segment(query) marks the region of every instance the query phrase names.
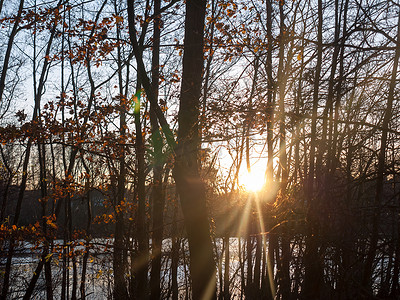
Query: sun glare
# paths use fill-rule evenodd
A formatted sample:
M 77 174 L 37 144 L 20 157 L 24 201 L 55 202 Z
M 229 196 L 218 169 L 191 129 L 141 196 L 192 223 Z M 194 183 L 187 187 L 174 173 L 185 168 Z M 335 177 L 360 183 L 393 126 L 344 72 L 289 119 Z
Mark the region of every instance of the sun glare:
M 240 183 L 240 184 L 245 190 L 249 191 L 256 192 L 260 191 L 263 187 L 265 183 L 265 174 L 263 170 L 259 169 L 252 169 L 251 172 L 246 171 L 241 174 L 239 179 Z

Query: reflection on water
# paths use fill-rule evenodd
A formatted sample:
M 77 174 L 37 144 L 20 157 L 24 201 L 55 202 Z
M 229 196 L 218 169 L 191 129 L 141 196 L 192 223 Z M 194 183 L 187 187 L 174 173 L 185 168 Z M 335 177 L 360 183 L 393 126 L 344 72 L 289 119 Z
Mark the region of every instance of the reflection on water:
M 112 239 L 93 239 L 90 243 L 90 253 L 87 265 L 85 285 L 86 299 L 112 299 L 113 279 L 112 256 Z M 41 249 L 28 242 L 21 242 L 18 246 L 12 261 L 12 271 L 10 283 L 10 299 L 22 298 L 32 277 L 40 258 Z M 229 271 L 231 283 L 230 288 L 233 299 L 241 294 L 240 275 L 239 244 L 244 245 L 243 241 L 239 242 L 238 238 L 230 238 L 229 242 L 230 246 Z M 180 299 L 185 299 L 189 289 L 189 271 L 188 267 L 189 255 L 188 244 L 186 240 L 182 240 L 179 253 L 178 276 L 178 291 Z M 171 277 L 172 277 L 171 266 L 172 239 L 164 239 L 163 244 L 161 282 L 163 299 L 170 297 Z M 54 298 L 59 300 L 61 293 L 62 271 L 64 262 L 61 256 L 55 251 L 51 258 Z M 76 259 L 76 265 L 78 277 L 78 299 L 81 298 L 79 288 L 81 280 L 83 256 L 86 241 L 81 240 L 73 248 Z M 223 239 L 217 238 L 214 243 L 219 271 L 223 274 L 225 265 L 223 254 Z M 43 270 L 36 285 L 32 299 L 45 299 L 46 288 Z M 69 256 L 66 260 L 68 294 L 71 296 L 73 275 L 73 265 L 72 260 Z M 62 249 L 63 240 L 56 240 L 53 245 L 54 249 Z M 1 275 L 3 275 L 6 259 L 4 255 L 0 259 Z

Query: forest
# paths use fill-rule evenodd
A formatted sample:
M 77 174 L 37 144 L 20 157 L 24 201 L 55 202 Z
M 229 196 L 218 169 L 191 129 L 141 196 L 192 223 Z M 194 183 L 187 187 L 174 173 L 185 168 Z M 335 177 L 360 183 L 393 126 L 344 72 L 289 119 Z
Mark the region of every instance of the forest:
M 396 0 L 102 0 L 0 0 L 0 299 L 194 299 L 338 300 L 355 299 L 400 299 L 400 97 L 400 2 Z

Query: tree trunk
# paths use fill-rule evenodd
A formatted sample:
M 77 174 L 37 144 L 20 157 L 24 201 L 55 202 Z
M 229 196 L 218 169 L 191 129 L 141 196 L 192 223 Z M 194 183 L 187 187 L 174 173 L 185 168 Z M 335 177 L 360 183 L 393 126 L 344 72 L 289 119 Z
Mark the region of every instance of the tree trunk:
M 144 141 L 140 118 L 140 111 L 135 111 L 136 146 L 136 165 L 137 171 L 136 194 L 138 205 L 137 215 L 136 222 L 137 220 L 136 226 L 138 242 L 138 251 L 135 263 L 135 275 L 137 282 L 137 290 L 136 290 L 138 299 L 145 299 L 148 295 L 148 262 L 149 248 L 148 233 L 146 223 L 146 213 L 145 168 L 145 154 Z M 138 83 L 137 89 L 139 92 L 140 83 Z
M 230 298 L 230 291 L 229 293 L 230 282 L 229 278 L 230 272 L 230 237 L 229 230 L 226 230 L 224 238 L 224 247 L 225 251 L 224 256 L 224 268 L 223 289 L 223 299 L 225 300 L 229 300 Z M 222 286 L 222 281 L 221 284 Z
M 119 137 L 120 145 L 118 161 L 119 161 L 118 187 L 116 203 L 117 206 L 125 202 L 125 184 L 126 170 L 125 154 L 126 132 L 127 125 L 126 124 L 126 117 L 125 112 L 128 108 L 128 101 L 127 96 L 124 92 L 123 88 L 122 71 L 121 47 L 117 46 L 118 74 L 118 80 L 120 104 L 122 108 L 120 112 Z M 129 297 L 124 274 L 126 273 L 126 268 L 124 262 L 124 239 L 126 233 L 124 223 L 124 208 L 120 209 L 116 209 L 116 219 L 115 234 L 114 249 L 113 264 L 115 277 L 114 282 L 114 299 L 128 299 Z M 118 23 L 116 27 L 117 38 L 118 42 L 120 39 L 120 28 Z M 142 140 L 141 135 L 141 130 L 139 127 L 140 141 L 137 140 L 137 145 L 140 145 Z M 139 116 L 135 114 L 135 124 L 140 121 Z M 116 2 L 115 4 L 115 14 L 117 14 Z M 139 156 L 139 151 L 137 151 L 137 155 Z
M 374 210 L 372 218 L 372 229 L 370 245 L 365 263 L 362 283 L 365 290 L 371 291 L 371 278 L 373 271 L 373 265 L 378 245 L 379 231 L 379 224 L 382 201 L 383 188 L 385 177 L 384 175 L 385 171 L 386 153 L 389 125 L 392 118 L 392 109 L 395 96 L 395 91 L 398 67 L 398 63 L 400 56 L 400 16 L 399 14 L 397 29 L 396 47 L 392 72 L 387 103 L 382 124 L 382 133 L 378 160 L 378 164 L 374 205 Z
M 267 106 L 266 110 L 267 134 L 267 148 L 268 156 L 267 169 L 266 174 L 267 184 L 271 186 L 273 185 L 273 138 L 274 116 L 274 86 L 275 86 L 273 78 L 272 63 L 272 47 L 273 43 L 272 32 L 272 5 L 271 0 L 266 0 L 267 22 L 267 40 L 268 44 L 267 53 L 266 63 L 267 83 Z
M 180 197 L 183 212 L 184 216 L 190 251 L 190 267 L 192 282 L 192 295 L 194 300 L 201 299 L 214 299 L 216 295 L 215 265 L 206 205 L 206 198 L 205 187 L 199 173 L 199 160 L 198 155 L 201 144 L 199 137 L 199 117 L 200 99 L 203 65 L 203 35 L 206 1 L 202 0 L 188 0 L 186 4 L 185 33 L 182 81 L 178 119 L 179 124 L 178 137 L 178 146 L 176 150 L 176 159 L 174 171 L 174 175 Z
M 152 191 L 153 221 L 152 250 L 151 273 L 150 279 L 151 295 L 151 299 L 160 299 L 161 295 L 161 288 L 160 283 L 161 277 L 161 267 L 163 231 L 164 197 L 162 182 L 163 163 L 162 150 L 163 143 L 156 114 L 156 108 L 152 102 L 150 105 L 150 118 L 152 135 L 151 136 L 152 144 L 154 152 L 153 157 L 153 180 Z M 154 22 L 153 45 L 152 70 L 152 88 L 155 99 L 158 101 L 159 67 L 160 36 L 161 22 L 160 8 L 161 2 L 160 0 L 154 0 Z
M 178 237 L 177 221 L 178 207 L 178 196 L 176 193 L 176 197 L 173 201 L 173 216 L 171 233 L 172 237 L 171 261 L 172 285 L 171 283 L 172 289 L 172 300 L 178 300 L 178 276 L 179 254 L 179 250 L 180 240 Z
M 21 20 L 21 16 L 23 9 L 24 4 L 24 0 L 21 0 L 19 6 L 18 10 L 11 33 L 9 38 L 5 55 L 4 59 L 1 73 L 0 78 L 0 104 L 2 101 L 5 87 L 6 75 L 11 55 L 11 51 L 14 44 L 14 39 L 18 32 L 18 28 Z M 3 1 L 1 1 L 1 4 L 0 9 L 1 11 Z
M 308 180 L 306 189 L 306 193 L 308 201 L 307 214 L 307 229 L 306 248 L 304 256 L 305 275 L 302 295 L 304 299 L 319 299 L 320 293 L 321 278 L 319 257 L 318 252 L 318 243 L 317 238 L 318 222 L 317 218 L 318 204 L 314 199 L 315 167 L 317 132 L 317 111 L 319 99 L 319 88 L 322 60 L 322 25 L 323 19 L 322 4 L 322 0 L 318 0 L 318 27 L 317 58 L 314 82 L 312 117 L 311 132 L 310 153 L 309 157 L 310 161 Z
M 12 224 L 18 226 L 22 203 L 26 187 L 28 176 L 28 166 L 33 139 L 30 136 L 28 139 L 24 162 L 23 161 L 22 178 L 16 206 L 14 218 Z M 49 62 L 46 58 L 43 64 L 40 78 L 36 90 L 36 81 L 35 84 L 35 96 L 34 94 L 35 101 L 32 121 L 38 121 L 39 116 L 40 104 L 49 66 Z M 14 238 L 12 237 L 10 241 L 4 275 L 1 299 L 6 299 L 8 293 L 9 283 L 9 279 L 11 272 L 11 265 L 14 248 Z M 45 53 L 45 57 L 49 56 L 55 33 L 56 23 L 52 26 L 51 32 Z M 48 297 L 52 297 L 51 284 L 47 282 Z M 4 87 L 4 81 L 2 85 L 0 78 L 0 102 Z M 20 4 L 20 10 L 22 10 L 24 0 L 22 0 Z M 48 280 L 49 271 L 48 269 L 46 279 Z M 2 76 L 5 75 L 4 69 Z

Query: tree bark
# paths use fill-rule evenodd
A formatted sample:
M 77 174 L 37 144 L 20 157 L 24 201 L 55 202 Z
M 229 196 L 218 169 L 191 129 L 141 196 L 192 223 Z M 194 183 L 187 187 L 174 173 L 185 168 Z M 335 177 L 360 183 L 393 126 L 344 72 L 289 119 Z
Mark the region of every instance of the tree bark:
M 121 111 L 119 117 L 120 121 L 119 128 L 120 151 L 118 159 L 119 163 L 118 186 L 116 204 L 118 206 L 125 202 L 125 185 L 126 169 L 125 154 L 126 132 L 126 127 L 127 129 L 125 110 L 127 110 L 128 104 L 127 96 L 123 90 L 122 70 L 121 47 L 117 46 L 118 74 L 118 82 Z M 129 296 L 124 274 L 127 272 L 124 263 L 124 240 L 126 232 L 124 224 L 124 213 L 123 209 L 116 209 L 116 217 L 115 236 L 114 249 L 113 264 L 115 277 L 114 282 L 114 299 L 128 299 Z M 118 42 L 120 39 L 120 28 L 118 23 L 117 25 L 116 30 Z M 140 131 L 140 141 L 136 141 L 139 145 L 141 141 L 141 128 Z M 135 115 L 135 124 L 136 124 L 138 116 Z M 115 13 L 117 14 L 116 2 L 115 4 Z
M 199 119 L 200 99 L 203 65 L 203 33 L 205 16 L 206 0 L 187 0 L 186 4 L 185 33 L 182 84 L 180 98 L 180 105 L 178 117 L 179 126 L 178 135 L 178 146 L 176 150 L 176 159 L 174 171 L 174 175 L 180 197 L 188 239 L 190 252 L 190 267 L 192 282 L 192 296 L 194 300 L 201 299 L 214 299 L 216 296 L 215 265 L 206 205 L 206 198 L 205 187 L 199 173 L 199 160 L 198 155 L 201 144 L 199 137 Z
M 158 124 L 155 105 L 151 102 L 150 107 L 151 139 L 154 152 L 153 157 L 153 178 L 152 193 L 153 219 L 152 250 L 151 273 L 150 279 L 151 295 L 150 298 L 155 300 L 161 298 L 161 288 L 160 284 L 161 276 L 161 261 L 163 232 L 164 196 L 162 183 L 163 161 L 163 157 L 162 149 L 163 143 Z M 161 0 L 154 0 L 154 23 L 152 69 L 152 88 L 154 96 L 158 102 L 159 68 L 160 35 L 161 31 L 161 11 L 160 13 L 161 4 Z

